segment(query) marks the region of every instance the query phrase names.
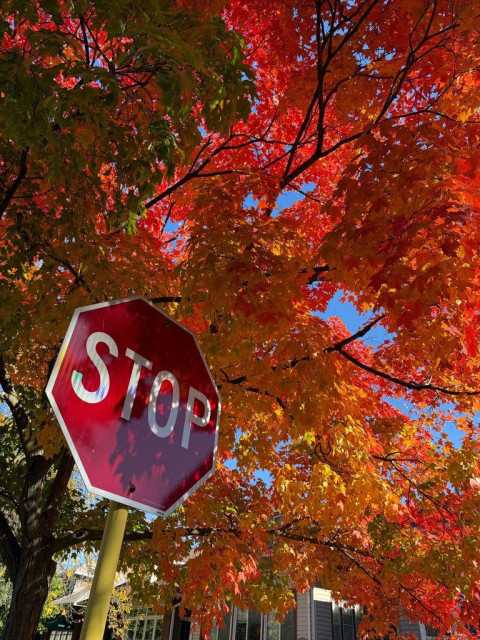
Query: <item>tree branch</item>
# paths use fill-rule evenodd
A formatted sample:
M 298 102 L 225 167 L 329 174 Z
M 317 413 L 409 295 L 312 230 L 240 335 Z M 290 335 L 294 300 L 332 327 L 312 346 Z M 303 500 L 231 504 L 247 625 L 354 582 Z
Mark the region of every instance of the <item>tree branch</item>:
M 0 556 L 8 572 L 10 578 L 13 582 L 17 572 L 20 559 L 21 548 L 6 517 L 3 512 L 0 511 Z
M 13 417 L 14 424 L 16 425 L 22 448 L 26 456 L 32 455 L 32 449 L 29 445 L 25 436 L 25 432 L 29 424 L 29 417 L 26 411 L 22 405 L 19 397 L 8 373 L 6 367 L 2 354 L 0 354 L 0 384 L 4 391 L 2 398 L 8 406 Z
M 320 266 L 316 266 L 313 268 L 313 272 L 309 277 L 307 283 L 311 285 L 323 279 L 321 274 L 325 273 L 330 271 L 330 268 L 328 264 Z M 308 271 L 305 269 L 300 272 L 305 273 Z
M 0 204 L 0 219 L 1 219 L 17 190 L 20 186 L 22 182 L 25 178 L 27 174 L 28 169 L 27 164 L 27 158 L 29 150 L 28 146 L 23 149 L 21 154 L 19 171 L 14 181 L 10 187 L 6 189 L 2 202 Z
M 367 372 L 408 389 L 416 391 L 430 390 L 452 396 L 458 396 L 462 395 L 473 396 L 480 395 L 480 390 L 457 390 L 426 383 L 420 383 L 412 380 L 410 381 L 403 380 L 395 376 L 382 371 L 372 366 L 365 364 L 349 352 L 345 351 L 344 347 L 360 337 L 362 337 L 376 325 L 380 321 L 386 316 L 383 314 L 374 319 L 362 329 L 341 341 L 331 346 L 324 349 L 325 353 L 337 352 L 352 363 Z
M 181 296 L 162 296 L 158 297 L 150 298 L 150 301 L 155 304 L 162 303 L 179 303 L 183 300 Z
M 380 321 L 385 318 L 385 314 L 381 314 L 383 315 L 378 316 L 369 323 L 362 329 L 341 341 L 338 342 L 331 346 L 324 349 L 324 353 L 329 353 L 334 351 L 338 351 L 353 341 L 365 335 Z
M 75 280 L 75 284 L 80 284 L 84 288 L 87 293 L 91 294 L 92 290 L 86 282 L 84 277 L 81 272 L 76 270 L 74 266 L 67 261 L 57 256 L 42 245 L 43 252 L 51 259 L 62 266 L 70 272 L 74 276 Z
M 58 514 L 74 465 L 74 460 L 69 450 L 65 448 L 62 453 L 56 475 L 51 485 L 45 502 L 44 511 L 44 518 L 46 519 L 48 526 L 52 527 L 56 521 Z
M 90 62 L 89 49 L 88 39 L 85 26 L 85 22 L 83 14 L 79 15 L 80 22 L 83 38 L 84 43 L 85 57 L 87 68 L 90 66 Z
M 377 369 L 362 362 L 352 355 L 341 348 L 334 349 L 352 363 L 364 370 L 379 377 L 408 389 L 415 391 L 429 390 L 452 396 L 462 396 L 460 395 L 473 396 L 480 395 L 480 390 L 456 390 L 426 383 L 419 383 L 415 381 L 406 381 Z
M 282 537 L 319 546 L 325 546 L 336 551 L 344 556 L 378 586 L 382 588 L 382 581 L 364 566 L 354 557 L 350 554 L 356 553 L 376 561 L 381 566 L 385 565 L 383 561 L 364 551 L 352 547 L 348 545 L 343 545 L 333 541 L 321 540 L 311 536 L 291 533 L 282 531 L 272 530 L 267 532 Z M 408 587 L 401 582 L 397 581 L 399 588 L 403 590 L 426 611 L 437 619 L 441 626 L 446 627 L 440 616 L 433 611 L 427 604 Z
M 104 533 L 103 529 L 93 529 L 83 528 L 58 538 L 54 539 L 50 546 L 50 551 L 54 554 L 73 546 L 87 542 L 92 542 L 101 541 Z M 127 542 L 143 541 L 152 539 L 153 535 L 152 531 L 147 530 L 145 531 L 133 531 L 125 533 L 123 540 Z

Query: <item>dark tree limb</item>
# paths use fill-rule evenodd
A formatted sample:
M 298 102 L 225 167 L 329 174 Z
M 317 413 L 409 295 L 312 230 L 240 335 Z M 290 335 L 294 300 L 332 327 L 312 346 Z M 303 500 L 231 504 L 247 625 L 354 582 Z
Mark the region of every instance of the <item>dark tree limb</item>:
M 74 460 L 69 450 L 65 449 L 61 455 L 59 464 L 56 475 L 51 485 L 45 502 L 44 511 L 44 517 L 49 528 L 53 528 L 55 522 L 56 522 L 58 515 L 64 496 L 74 465 Z
M 13 582 L 17 573 L 20 560 L 21 548 L 6 517 L 3 512 L 0 511 L 0 557 L 8 572 L 10 578 Z
M 20 439 L 21 445 L 24 452 L 27 457 L 33 453 L 32 448 L 25 434 L 29 425 L 29 417 L 21 402 L 7 370 L 2 354 L 0 354 L 0 384 L 4 392 L 2 398 L 9 408 Z
M 80 18 L 80 22 L 83 38 L 85 55 L 85 59 L 87 68 L 90 67 L 90 61 L 89 48 L 88 37 L 86 31 L 84 16 L 81 13 L 79 17 Z
M 330 271 L 329 265 L 320 265 L 313 267 L 312 272 L 308 277 L 307 283 L 310 285 L 318 281 L 322 280 L 322 274 L 326 273 Z M 151 298 L 149 300 L 155 304 L 166 303 L 180 303 L 182 300 L 182 296 L 160 296 Z M 305 268 L 300 271 L 301 274 L 305 274 L 309 271 Z
M 42 247 L 44 254 L 57 263 L 69 271 L 73 275 L 75 279 L 74 283 L 80 285 L 84 288 L 87 293 L 91 294 L 92 290 L 87 283 L 82 273 L 75 268 L 71 263 L 64 259 L 54 254 L 45 247 Z
M 268 533 L 281 537 L 318 546 L 328 547 L 344 556 L 349 562 L 354 565 L 374 582 L 378 587 L 382 587 L 381 579 L 375 575 L 354 556 L 359 555 L 367 559 L 374 560 L 382 567 L 386 564 L 379 558 L 374 557 L 371 553 L 344 544 L 329 540 L 320 540 L 313 536 L 298 534 L 291 532 L 272 529 Z M 401 582 L 397 582 L 399 588 L 404 591 L 427 612 L 436 618 L 442 627 L 446 628 L 444 623 L 439 615 L 428 606 L 419 596 L 414 593 L 414 590 L 406 586 Z
M 323 278 L 322 274 L 326 273 L 330 271 L 330 268 L 328 264 L 325 265 L 317 266 L 316 265 L 313 269 L 313 273 L 309 276 L 308 280 L 308 284 L 310 285 L 322 280 Z
M 324 349 L 324 353 L 329 353 L 334 351 L 338 351 L 353 341 L 364 336 L 379 322 L 385 317 L 385 313 L 381 315 L 376 317 L 363 328 L 343 340 L 338 342 L 331 346 Z
M 429 390 L 452 396 L 473 396 L 480 395 L 480 390 L 467 390 L 453 389 L 428 383 L 422 383 L 411 380 L 407 381 L 380 370 L 359 360 L 357 357 L 346 351 L 344 347 L 360 337 L 362 337 L 381 320 L 386 316 L 383 314 L 370 322 L 362 329 L 343 340 L 325 349 L 324 352 L 328 353 L 337 352 L 356 366 L 374 375 L 413 391 L 418 391 Z
M 183 300 L 181 296 L 162 296 L 158 297 L 150 298 L 150 301 L 155 304 L 164 303 L 179 303 Z
M 431 390 L 443 394 L 453 396 L 475 396 L 480 395 L 480 390 L 465 390 L 461 389 L 457 390 L 427 383 L 421 383 L 414 381 L 406 381 L 382 371 L 379 370 L 362 362 L 352 355 L 341 348 L 335 350 L 349 361 L 365 371 L 408 389 L 415 391 Z
M 87 542 L 94 542 L 101 541 L 103 536 L 103 529 L 94 529 L 82 528 L 53 540 L 50 546 L 52 554 L 57 553 L 65 549 Z M 123 540 L 126 542 L 130 542 L 150 540 L 152 539 L 153 535 L 152 531 L 147 530 L 145 531 L 133 531 L 125 533 Z
M 16 192 L 25 178 L 27 174 L 28 169 L 27 164 L 27 157 L 29 152 L 29 148 L 28 146 L 23 149 L 21 154 L 20 161 L 19 171 L 16 177 L 11 186 L 6 189 L 1 203 L 0 204 L 0 219 L 1 219 Z
M 51 544 L 51 549 L 52 553 L 56 553 L 73 546 L 87 542 L 97 542 L 102 540 L 103 533 L 103 529 L 98 529 L 82 528 L 55 539 Z M 215 532 L 232 533 L 238 536 L 240 532 L 238 530 L 207 527 L 182 528 L 182 535 L 194 537 L 205 536 Z M 154 533 L 150 530 L 144 530 L 142 531 L 135 531 L 125 532 L 124 541 L 129 542 L 138 542 L 151 540 Z

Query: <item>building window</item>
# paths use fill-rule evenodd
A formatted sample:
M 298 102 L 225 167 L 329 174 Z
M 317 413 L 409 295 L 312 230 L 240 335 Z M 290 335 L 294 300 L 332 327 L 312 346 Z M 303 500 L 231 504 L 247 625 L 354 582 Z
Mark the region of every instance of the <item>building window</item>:
M 224 616 L 225 627 L 219 627 L 215 624 L 209 636 L 209 640 L 294 640 L 295 613 L 293 609 L 289 611 L 282 624 L 276 620 L 274 612 L 264 616 L 253 610 L 241 610 L 234 608 L 235 614 L 233 618 L 231 613 Z M 232 626 L 232 619 L 234 622 Z
M 50 637 L 49 635 L 50 640 L 71 640 L 73 636 L 73 631 L 63 630 L 55 630 L 51 632 Z
M 425 625 L 425 628 L 427 640 L 433 640 L 439 637 L 439 629 L 432 627 L 428 625 Z
M 230 611 L 228 614 L 224 615 L 224 627 L 219 627 L 215 622 L 212 629 L 207 637 L 210 640 L 229 640 L 230 636 L 231 618 L 232 618 Z
M 154 615 L 151 608 L 146 609 L 138 608 L 133 608 L 128 623 L 128 629 L 125 635 L 125 640 L 160 640 L 161 638 L 163 625 L 163 615 Z
M 294 640 L 294 616 L 295 614 L 293 609 L 291 609 L 286 616 L 283 622 L 281 624 L 276 620 L 274 612 L 265 616 L 266 635 L 266 640 Z
M 358 637 L 358 626 L 362 618 L 363 614 L 360 606 L 355 606 L 355 608 L 344 608 L 332 601 L 332 614 L 333 636 L 333 640 L 356 640 Z
M 233 640 L 260 640 L 261 626 L 261 614 L 255 611 L 245 610 L 237 610 L 235 629 Z

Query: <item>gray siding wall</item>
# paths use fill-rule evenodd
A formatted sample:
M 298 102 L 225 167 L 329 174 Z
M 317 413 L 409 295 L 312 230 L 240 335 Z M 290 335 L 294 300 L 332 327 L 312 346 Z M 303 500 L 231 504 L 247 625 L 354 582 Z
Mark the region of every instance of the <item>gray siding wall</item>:
M 332 640 L 331 592 L 327 590 L 318 588 L 314 588 L 303 594 L 297 593 L 297 640 Z
M 310 633 L 310 601 L 311 603 L 310 590 L 302 594 L 297 592 L 297 618 L 296 622 L 297 640 L 312 640 Z

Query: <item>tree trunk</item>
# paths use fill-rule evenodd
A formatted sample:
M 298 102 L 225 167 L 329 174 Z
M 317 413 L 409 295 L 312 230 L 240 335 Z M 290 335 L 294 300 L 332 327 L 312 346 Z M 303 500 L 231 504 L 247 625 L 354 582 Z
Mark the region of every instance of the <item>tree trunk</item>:
M 55 572 L 56 564 L 52 558 L 55 527 L 74 464 L 73 458 L 66 448 L 52 458 L 46 457 L 34 436 L 29 414 L 22 402 L 22 393 L 17 390 L 9 375 L 3 357 L 0 352 L 0 386 L 2 390 L 2 399 L 9 407 L 26 465 L 20 495 L 12 495 L 8 486 L 2 493 L 10 500 L 7 512 L 0 511 L 0 561 L 6 568 L 8 576 L 12 583 L 12 599 L 6 622 L 0 640 L 34 640 L 43 608 L 47 598 L 51 579 Z M 12 504 L 15 511 L 15 525 L 21 525 L 12 527 Z M 46 396 L 41 396 L 45 410 L 48 405 Z
M 40 540 L 33 548 L 27 549 L 21 554 L 18 572 L 13 583 L 13 588 L 11 604 L 3 632 L 0 640 L 34 640 L 42 612 L 48 593 L 50 582 L 55 572 L 56 565 L 52 558 L 45 540 Z
M 71 456 L 67 453 L 63 457 L 45 500 L 46 475 L 51 465 L 42 455 L 35 455 L 28 460 L 25 483 L 19 508 L 19 517 L 21 525 L 21 545 L 17 546 L 15 563 L 11 561 L 12 599 L 1 640 L 34 640 L 44 605 L 47 598 L 51 579 L 55 572 L 56 564 L 52 558 L 52 532 L 65 486 L 68 481 L 73 463 Z

